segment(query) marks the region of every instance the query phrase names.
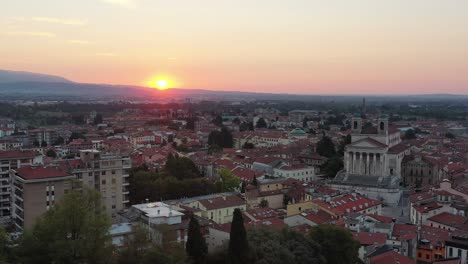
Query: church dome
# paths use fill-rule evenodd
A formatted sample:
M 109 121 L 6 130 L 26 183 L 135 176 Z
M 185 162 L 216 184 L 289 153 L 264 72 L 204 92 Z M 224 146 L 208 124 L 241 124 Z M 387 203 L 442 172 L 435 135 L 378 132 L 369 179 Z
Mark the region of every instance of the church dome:
M 302 136 L 306 134 L 306 133 L 303 129 L 299 128 L 296 128 L 290 132 L 290 135 L 293 136 Z

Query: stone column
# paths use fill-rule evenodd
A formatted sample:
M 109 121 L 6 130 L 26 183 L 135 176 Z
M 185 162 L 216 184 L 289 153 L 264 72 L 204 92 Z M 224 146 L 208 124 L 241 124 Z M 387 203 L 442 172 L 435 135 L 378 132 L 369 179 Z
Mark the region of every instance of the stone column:
M 354 174 L 356 170 L 355 165 L 356 167 L 356 152 L 353 152 L 352 163 L 352 173 Z
M 374 174 L 376 174 L 377 166 L 376 161 L 377 163 L 376 154 L 377 153 L 373 153 L 373 169 L 372 174 L 376 175 Z
M 369 154 L 371 153 L 367 152 L 366 155 L 366 175 L 370 175 L 370 166 L 369 159 L 370 161 Z
M 382 175 L 383 161 L 383 157 L 382 153 L 379 153 L 379 157 L 378 168 L 379 175 L 382 176 L 381 173 Z

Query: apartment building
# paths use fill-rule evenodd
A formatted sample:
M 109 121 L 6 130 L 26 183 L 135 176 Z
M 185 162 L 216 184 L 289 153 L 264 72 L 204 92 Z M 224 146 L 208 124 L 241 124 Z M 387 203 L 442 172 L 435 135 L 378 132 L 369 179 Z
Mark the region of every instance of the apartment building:
M 39 152 L 32 151 L 10 150 L 8 151 L 0 151 L 0 225 L 4 225 L 8 223 L 11 219 L 11 190 L 10 171 L 20 168 L 24 166 L 36 164 L 42 164 L 42 156 Z
M 32 228 L 37 219 L 48 210 L 54 206 L 56 202 L 60 200 L 67 191 L 71 189 L 72 180 L 76 177 L 55 167 L 47 167 L 27 165 L 12 171 L 12 178 L 14 190 L 12 196 L 13 204 L 12 216 L 13 222 L 18 230 L 22 230 Z
M 58 165 L 65 171 L 73 175 L 82 182 L 83 186 L 97 190 L 101 195 L 104 205 L 109 216 L 114 219 L 119 211 L 126 208 L 129 202 L 129 193 L 128 189 L 129 183 L 129 171 L 131 167 L 131 161 L 129 157 L 125 156 L 110 154 L 104 154 L 97 150 L 91 149 L 89 150 L 80 150 L 80 159 L 75 159 L 60 161 Z

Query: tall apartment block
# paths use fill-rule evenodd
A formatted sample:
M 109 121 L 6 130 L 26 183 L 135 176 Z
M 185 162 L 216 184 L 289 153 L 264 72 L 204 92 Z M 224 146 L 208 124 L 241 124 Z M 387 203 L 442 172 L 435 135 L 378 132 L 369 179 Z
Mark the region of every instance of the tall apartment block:
M 24 166 L 13 171 L 12 177 L 14 190 L 12 195 L 13 205 L 13 209 L 12 216 L 15 227 L 19 230 L 32 228 L 38 217 L 54 206 L 56 202 L 60 200 L 72 187 L 72 181 L 76 177 L 54 167 L 30 166 Z
M 129 157 L 125 156 L 110 154 L 104 154 L 97 150 L 81 150 L 79 159 L 61 161 L 59 165 L 63 170 L 73 175 L 82 182 L 83 186 L 97 190 L 101 195 L 103 203 L 106 208 L 108 215 L 114 219 L 119 211 L 126 208 L 129 202 L 128 196 L 129 194 L 128 188 L 129 184 L 129 171 L 131 167 L 131 161 Z
M 12 198 L 11 196 L 12 192 L 12 188 L 10 174 L 10 170 L 15 170 L 24 166 L 42 164 L 43 162 L 42 155 L 34 151 L 9 150 L 7 151 L 0 151 L 0 225 L 6 225 L 11 222 L 12 208 Z
M 11 171 L 14 186 L 13 199 L 14 203 L 13 218 L 17 229 L 21 230 L 32 227 L 39 216 L 51 208 L 66 193 L 77 185 L 72 183 L 72 181 L 77 181 L 81 182 L 83 187 L 97 190 L 101 195 L 102 201 L 109 216 L 114 220 L 118 212 L 126 208 L 129 201 L 128 197 L 129 175 L 129 171 L 131 167 L 131 161 L 129 157 L 116 155 L 103 154 L 99 151 L 95 150 L 82 150 L 80 153 L 80 158 L 59 161 L 47 167 L 39 166 L 28 166 Z

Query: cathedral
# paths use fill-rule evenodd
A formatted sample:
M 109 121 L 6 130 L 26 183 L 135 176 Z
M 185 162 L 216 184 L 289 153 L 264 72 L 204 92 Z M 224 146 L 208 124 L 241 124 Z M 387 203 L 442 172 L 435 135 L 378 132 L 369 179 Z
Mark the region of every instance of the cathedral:
M 363 121 L 360 115 L 356 114 L 352 119 L 352 125 L 351 144 L 346 146 L 344 156 L 344 169 L 337 173 L 336 177 L 330 182 L 330 187 L 340 190 L 347 191 L 354 191 L 370 198 L 380 200 L 385 204 L 391 206 L 397 206 L 401 197 L 401 166 L 403 158 L 410 151 L 401 143 L 400 132 L 398 129 L 390 127 L 387 115 L 382 115 L 378 118 L 376 126 L 363 125 Z

